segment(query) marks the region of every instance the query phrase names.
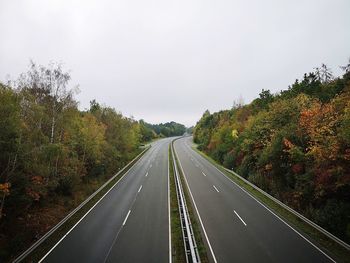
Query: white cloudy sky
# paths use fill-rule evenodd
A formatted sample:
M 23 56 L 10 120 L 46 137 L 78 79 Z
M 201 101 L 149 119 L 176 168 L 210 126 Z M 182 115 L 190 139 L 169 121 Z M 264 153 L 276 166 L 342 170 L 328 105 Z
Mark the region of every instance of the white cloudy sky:
M 64 62 L 65 68 L 71 70 L 72 84 L 79 84 L 81 92 L 76 96 L 82 109 L 88 107 L 90 100 L 95 99 L 120 111 L 125 115 L 155 123 L 173 120 L 189 125 L 195 124 L 205 110 L 215 111 L 230 108 L 234 101 L 242 97 L 246 103 L 254 99 L 263 88 L 275 92 L 285 88 L 295 80 L 322 63 L 328 64 L 336 74 L 340 73 L 338 66 L 345 64 L 350 56 L 350 0 L 344 0 L 191 0 L 98 0 L 94 1 L 84 0 L 0 0 L 0 80 L 5 81 L 8 75 L 14 78 L 27 69 L 30 59 L 45 66 L 51 61 Z

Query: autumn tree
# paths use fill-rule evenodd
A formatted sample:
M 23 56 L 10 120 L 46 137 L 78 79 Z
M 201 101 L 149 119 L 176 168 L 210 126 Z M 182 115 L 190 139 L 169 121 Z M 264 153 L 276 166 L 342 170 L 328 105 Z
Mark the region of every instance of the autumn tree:
M 288 89 L 272 95 L 269 90 L 263 90 L 253 102 L 244 106 L 213 113 L 206 111 L 196 125 L 194 129 L 194 141 L 199 144 L 199 148 L 228 168 L 233 169 L 252 182 L 345 240 L 350 240 L 350 236 L 347 230 L 350 226 L 349 202 L 350 180 L 350 102 L 350 76 L 347 65 L 343 69 L 345 74 L 341 77 L 334 77 L 331 70 L 323 64 L 313 72 L 305 74 L 301 80 L 296 80 Z M 332 221 L 334 217 L 338 218 L 335 225 Z

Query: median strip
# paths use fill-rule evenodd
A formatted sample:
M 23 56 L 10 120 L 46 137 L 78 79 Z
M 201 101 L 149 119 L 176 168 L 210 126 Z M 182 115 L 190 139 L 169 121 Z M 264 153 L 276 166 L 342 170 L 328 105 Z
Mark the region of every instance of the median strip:
M 170 204 L 171 236 L 171 254 L 172 252 L 171 258 L 173 263 L 179 263 L 186 262 L 184 243 L 182 235 L 182 231 L 181 226 L 179 210 L 175 182 L 174 173 L 173 156 L 171 150 L 171 145 L 169 145 L 169 158 L 168 162 L 169 166 L 169 177 L 170 199 Z
M 181 225 L 185 251 L 186 258 L 186 262 L 191 262 L 195 263 L 200 262 L 199 254 L 198 249 L 194 235 L 190 217 L 189 214 L 185 196 L 182 185 L 180 177 L 177 166 L 177 158 L 175 153 L 173 149 L 173 144 L 171 144 L 171 151 L 174 157 L 173 162 L 175 182 L 177 196 Z
M 188 211 L 192 224 L 193 231 L 196 238 L 197 247 L 198 249 L 199 255 L 201 262 L 209 262 L 209 260 L 207 252 L 207 248 L 204 241 L 203 242 L 202 233 L 204 236 L 214 262 L 217 263 L 216 258 L 212 248 L 208 237 L 202 221 L 192 194 L 187 182 L 182 166 L 177 156 L 175 148 L 174 150 L 174 156 L 176 163 L 179 168 L 179 176 L 182 183 L 185 187 L 183 189 L 186 200 L 192 200 L 187 204 Z M 175 139 L 173 142 L 174 143 Z

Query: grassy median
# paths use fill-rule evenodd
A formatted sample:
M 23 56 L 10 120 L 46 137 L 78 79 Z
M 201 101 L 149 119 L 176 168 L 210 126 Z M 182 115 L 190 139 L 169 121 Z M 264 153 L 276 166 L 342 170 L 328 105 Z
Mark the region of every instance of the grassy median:
M 188 191 L 186 182 L 184 180 L 183 175 L 181 167 L 180 169 L 179 160 L 175 157 L 176 162 L 180 176 L 181 184 L 182 184 L 185 197 L 188 211 L 190 218 L 193 232 L 198 250 L 199 255 L 201 262 L 205 263 L 209 261 L 205 243 L 204 242 L 202 234 L 201 227 L 199 223 L 199 220 L 193 206 L 191 197 L 190 196 Z
M 171 233 L 172 255 L 172 262 L 179 263 L 186 262 L 186 258 L 182 233 L 180 217 L 178 204 L 174 173 L 173 158 L 171 151 L 171 147 L 169 144 L 169 173 L 170 193 L 170 197 L 171 229 Z

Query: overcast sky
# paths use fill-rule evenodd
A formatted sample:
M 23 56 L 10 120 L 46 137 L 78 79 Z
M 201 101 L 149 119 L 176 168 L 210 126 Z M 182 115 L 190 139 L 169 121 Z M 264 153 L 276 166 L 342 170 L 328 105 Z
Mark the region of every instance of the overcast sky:
M 40 64 L 47 65 L 50 61 L 63 62 L 66 70 L 71 70 L 72 84 L 80 84 L 80 93 L 76 95 L 82 109 L 87 108 L 92 99 L 113 107 L 125 115 L 155 123 L 174 120 L 189 125 L 195 124 L 205 110 L 216 111 L 230 108 L 241 96 L 246 104 L 256 97 L 262 89 L 269 89 L 274 92 L 285 89 L 295 80 L 322 63 L 329 65 L 335 73 L 340 74 L 338 66 L 345 64 L 350 56 L 350 0 L 227 0 L 173 0 L 122 0 L 70 1 L 56 0 L 0 0 L 0 80 L 5 81 L 8 74 L 14 79 L 18 74 L 27 70 L 30 58 Z

